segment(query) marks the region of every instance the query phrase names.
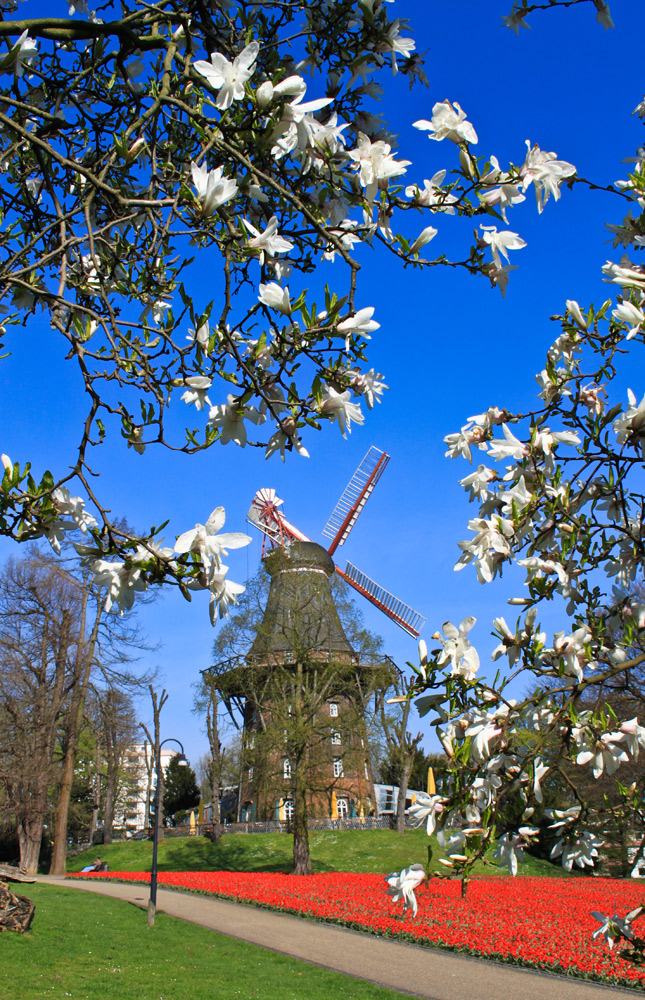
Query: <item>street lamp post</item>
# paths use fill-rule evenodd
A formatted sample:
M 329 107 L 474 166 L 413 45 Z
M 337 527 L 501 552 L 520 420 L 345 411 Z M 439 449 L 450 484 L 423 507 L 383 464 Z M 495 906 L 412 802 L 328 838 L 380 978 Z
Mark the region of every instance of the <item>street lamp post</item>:
M 168 738 L 158 745 L 155 762 L 156 779 L 155 802 L 155 811 L 153 833 L 153 853 L 150 886 L 150 897 L 148 905 L 148 925 L 154 926 L 156 910 L 157 888 L 157 865 L 158 843 L 161 802 L 161 783 L 160 779 L 161 769 L 161 749 L 166 742 L 176 742 L 181 749 L 178 761 L 181 766 L 187 766 L 188 762 L 185 756 L 183 745 L 178 739 Z

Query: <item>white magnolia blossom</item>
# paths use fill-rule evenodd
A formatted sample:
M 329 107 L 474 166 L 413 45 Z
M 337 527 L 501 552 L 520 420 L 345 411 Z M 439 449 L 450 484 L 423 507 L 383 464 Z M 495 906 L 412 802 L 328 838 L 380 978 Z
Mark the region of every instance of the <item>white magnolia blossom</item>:
M 349 350 L 349 342 L 351 337 L 358 334 L 366 339 L 371 339 L 370 334 L 380 328 L 380 324 L 372 319 L 374 312 L 374 307 L 364 307 L 351 316 L 337 324 L 337 331 L 346 335 L 346 349 Z
M 293 249 L 294 243 L 279 235 L 278 230 L 279 221 L 274 214 L 267 224 L 265 229 L 262 233 L 246 219 L 243 220 L 246 228 L 253 236 L 248 242 L 248 247 L 260 250 L 259 260 L 262 265 L 266 256 L 271 257 L 278 253 L 286 253 Z
M 576 763 L 580 765 L 592 763 L 594 778 L 598 778 L 605 772 L 610 775 L 615 773 L 620 763 L 628 761 L 628 757 L 624 750 L 619 744 L 624 738 L 624 733 L 605 733 L 593 744 L 584 730 L 580 735 L 582 748 L 576 758 Z M 577 727 L 574 731 L 574 737 L 578 737 L 579 733 Z
M 475 617 L 467 616 L 458 627 L 448 621 L 443 624 L 442 629 L 445 637 L 438 635 L 436 637 L 443 647 L 438 662 L 440 666 L 447 663 L 451 663 L 451 672 L 453 676 L 460 676 L 467 680 L 472 680 L 479 669 L 479 657 L 477 651 L 467 638 L 468 634 L 476 622 Z
M 234 100 L 241 100 L 245 93 L 245 84 L 251 77 L 255 70 L 255 63 L 259 50 L 259 43 L 254 41 L 245 47 L 232 63 L 223 55 L 219 53 L 211 53 L 210 63 L 204 60 L 198 60 L 193 65 L 194 69 L 203 76 L 213 88 L 219 91 L 215 104 L 220 110 L 225 110 L 231 107 Z
M 388 887 L 387 892 L 393 903 L 404 900 L 403 914 L 410 908 L 414 918 L 417 913 L 417 903 L 414 891 L 422 884 L 425 878 L 425 870 L 421 864 L 413 864 L 399 873 L 395 872 L 385 878 Z
M 225 445 L 233 441 L 241 447 L 245 447 L 247 442 L 247 433 L 244 421 L 249 420 L 257 426 L 266 420 L 266 415 L 260 412 L 254 407 L 248 405 L 240 404 L 239 399 L 230 393 L 227 397 L 227 403 L 211 406 L 209 412 L 208 427 L 221 428 L 220 442 Z
M 219 569 L 210 571 L 208 582 L 208 588 L 211 594 L 209 602 L 209 613 L 211 622 L 214 627 L 218 618 L 228 617 L 230 605 L 237 603 L 238 596 L 245 591 L 245 586 L 226 579 L 228 567 L 220 564 Z
M 219 506 L 213 510 L 205 524 L 196 524 L 194 528 L 178 536 L 173 550 L 180 555 L 190 553 L 197 557 L 206 571 L 221 572 L 221 556 L 228 554 L 228 550 L 243 547 L 249 544 L 252 540 L 249 536 L 243 533 L 220 533 L 225 523 L 225 508 Z
M 410 161 L 396 161 L 389 144 L 381 140 L 373 142 L 362 132 L 357 135 L 357 146 L 355 150 L 349 150 L 348 155 L 355 162 L 361 184 L 365 189 L 365 195 L 368 201 L 372 202 L 379 188 L 387 188 L 389 180 L 394 177 L 402 175 L 410 165 Z
M 643 913 L 643 907 L 639 906 L 626 914 L 624 918 L 621 918 L 615 913 L 612 917 L 606 916 L 597 911 L 591 911 L 592 916 L 601 923 L 601 927 L 595 930 L 592 935 L 592 939 L 603 938 L 608 945 L 610 949 L 613 949 L 614 943 L 622 937 L 633 940 L 635 936 L 631 926 L 632 922 Z
M 527 153 L 525 164 L 519 169 L 524 191 L 533 183 L 535 187 L 536 198 L 539 212 L 541 213 L 544 205 L 552 194 L 556 202 L 560 197 L 560 185 L 564 179 L 572 177 L 576 172 L 576 167 L 570 163 L 558 160 L 555 153 L 550 153 L 540 150 L 537 144 L 532 147 L 530 141 L 526 139 Z
M 208 389 L 212 386 L 212 380 L 205 376 L 188 376 L 183 383 L 187 388 L 181 397 L 182 401 L 189 405 L 194 404 L 197 410 L 200 412 L 207 403 L 211 407 L 211 402 L 207 394 Z
M 645 749 L 645 728 L 638 725 L 638 717 L 622 722 L 619 728 L 621 733 L 630 753 L 634 760 L 638 759 L 640 748 Z
M 209 346 L 211 334 L 210 330 L 209 321 L 205 320 L 197 329 L 189 328 L 189 332 L 186 338 L 189 341 L 200 347 L 205 357 L 209 355 Z
M 497 473 L 480 463 L 475 472 L 474 472 L 460 480 L 460 485 L 470 492 L 469 500 L 478 499 L 483 502 L 491 495 L 487 487 L 497 478 Z
M 508 251 L 511 250 L 523 249 L 527 244 L 518 234 L 508 231 L 497 232 L 497 226 L 487 226 L 481 225 L 482 235 L 482 242 L 490 247 L 494 263 L 498 269 L 502 267 L 501 255 L 509 262 Z
M 431 836 L 434 832 L 438 818 L 444 810 L 444 800 L 438 795 L 431 795 L 421 792 L 415 792 L 412 797 L 412 802 L 410 807 L 406 810 L 406 814 L 411 821 L 413 826 L 418 827 L 426 820 L 427 835 Z
M 217 208 L 234 198 L 238 190 L 237 183 L 223 176 L 223 166 L 209 171 L 205 164 L 199 166 L 193 161 L 191 167 L 192 179 L 197 192 L 197 197 L 205 217 L 213 214 Z
M 591 832 L 585 831 L 571 841 L 567 841 L 563 838 L 558 839 L 550 854 L 551 859 L 561 856 L 562 867 L 567 871 L 571 871 L 574 864 L 582 869 L 586 866 L 593 867 L 598 856 L 598 850 L 604 842 Z
M 260 284 L 258 299 L 261 303 L 269 308 L 275 309 L 288 316 L 290 315 L 292 311 L 288 287 L 283 288 L 275 282 L 267 284 Z
M 516 834 L 505 833 L 497 842 L 497 846 L 493 854 L 494 859 L 500 864 L 505 864 L 508 868 L 510 874 L 514 876 L 517 874 L 518 866 L 518 862 L 523 860 L 523 853 L 527 838 L 539 833 L 539 829 L 530 827 L 520 827 Z
M 10 54 L 15 61 L 14 66 L 15 73 L 18 78 L 23 76 L 25 69 L 31 67 L 38 57 L 38 43 L 28 35 L 28 31 L 26 28 L 21 34 L 13 46 Z
M 623 301 L 612 311 L 612 315 L 618 322 L 629 324 L 631 328 L 628 332 L 625 339 L 629 341 L 640 333 L 645 322 L 645 312 L 633 303 L 629 301 Z
M 378 373 L 373 369 L 367 372 L 361 371 L 358 369 L 351 369 L 349 373 L 352 377 L 351 385 L 354 392 L 363 395 L 366 403 L 369 409 L 373 408 L 375 402 L 381 402 L 381 396 L 384 390 L 390 388 L 384 383 L 382 373 Z
M 436 212 L 442 212 L 446 214 L 456 214 L 453 206 L 457 201 L 456 197 L 446 192 L 441 186 L 446 176 L 446 169 L 435 172 L 431 179 L 425 179 L 423 189 L 419 188 L 416 184 L 408 186 L 405 190 L 406 196 L 413 199 L 416 205 L 429 208 Z
M 628 389 L 628 398 L 630 405 L 614 422 L 613 429 L 619 444 L 628 444 L 645 454 L 645 395 L 639 405 L 633 391 Z
M 554 657 L 562 661 L 565 674 L 575 677 L 580 683 L 583 679 L 583 668 L 590 663 L 590 657 L 588 651 L 588 647 L 592 639 L 591 634 L 584 625 L 567 635 L 563 632 L 559 632 L 554 636 L 553 653 Z
M 458 144 L 463 142 L 476 144 L 478 140 L 477 134 L 472 124 L 466 120 L 466 114 L 457 102 L 452 103 L 448 100 L 441 102 L 435 103 L 431 121 L 421 119 L 413 124 L 415 128 L 429 131 L 431 138 L 439 141 L 447 138 Z
M 97 527 L 97 521 L 85 508 L 85 503 L 81 497 L 77 496 L 71 496 L 70 490 L 66 487 L 60 487 L 53 491 L 52 496 L 55 504 L 62 518 L 70 518 L 74 525 L 83 532 L 87 532 L 89 528 Z
M 107 587 L 108 591 L 104 610 L 109 611 L 115 603 L 122 613 L 132 608 L 136 593 L 145 591 L 148 585 L 144 576 L 145 564 L 156 556 L 168 560 L 172 555 L 171 548 L 161 548 L 155 545 L 146 546 L 139 544 L 134 552 L 128 557 L 127 561 L 110 561 L 102 559 L 94 560 L 91 564 L 95 584 L 100 587 Z
M 346 437 L 348 432 L 351 432 L 351 425 L 352 421 L 360 425 L 365 421 L 359 405 L 351 401 L 349 390 L 339 393 L 331 385 L 323 388 L 320 412 L 331 417 L 333 422 L 337 422 L 343 436 Z

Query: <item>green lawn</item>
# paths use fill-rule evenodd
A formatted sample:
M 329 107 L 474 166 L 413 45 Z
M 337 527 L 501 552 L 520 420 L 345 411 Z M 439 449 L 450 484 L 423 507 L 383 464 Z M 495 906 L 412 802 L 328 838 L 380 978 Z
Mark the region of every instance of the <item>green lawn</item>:
M 291 867 L 292 836 L 286 833 L 225 835 L 216 846 L 205 838 L 168 838 L 159 844 L 158 867 L 160 871 L 220 870 L 289 872 Z M 423 829 L 407 830 L 402 836 L 391 830 L 357 830 L 312 832 L 309 838 L 314 871 L 392 872 L 415 862 L 426 864 L 429 839 Z M 93 848 L 69 859 L 68 870 L 75 873 L 94 861 L 98 854 L 109 866 L 111 871 L 150 871 L 152 858 L 152 843 L 147 841 L 132 841 Z M 526 861 L 519 866 L 521 875 L 564 875 L 562 868 L 525 855 Z M 507 874 L 507 868 L 480 864 L 475 874 Z M 434 853 L 433 869 L 443 868 L 435 860 L 443 854 L 435 839 L 430 838 Z
M 5 1000 L 39 1000 L 43 998 L 85 1000 L 242 1000 L 378 1000 L 404 1000 L 401 994 L 302 962 L 158 913 L 154 928 L 148 928 L 146 912 L 130 904 L 84 892 L 41 884 L 24 886 L 24 892 L 37 904 L 32 930 L 25 935 L 7 932 L 0 937 L 2 951 L 0 996 Z

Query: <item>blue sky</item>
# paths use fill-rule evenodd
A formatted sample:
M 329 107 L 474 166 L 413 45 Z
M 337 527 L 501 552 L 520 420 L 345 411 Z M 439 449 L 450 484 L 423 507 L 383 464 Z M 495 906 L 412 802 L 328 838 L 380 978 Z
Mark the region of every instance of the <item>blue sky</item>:
M 372 443 L 389 453 L 392 460 L 339 558 L 346 558 L 427 617 L 426 639 L 447 619 L 457 623 L 470 613 L 479 619 L 472 636 L 484 661 L 495 643 L 489 635 L 492 618 L 508 612 L 507 597 L 520 593 L 520 578 L 511 574 L 483 588 L 472 570 L 452 571 L 468 518 L 477 515 L 457 481 L 469 472 L 466 462 L 445 460 L 442 437 L 491 404 L 528 409 L 535 395 L 534 377 L 559 329 L 548 317 L 563 311 L 566 298 L 600 302 L 613 292 L 601 282 L 600 268 L 607 258 L 619 259 L 602 225 L 622 219 L 624 207 L 615 196 L 578 187 L 538 215 L 531 189 L 525 203 L 510 212 L 508 228 L 521 234 L 529 246 L 513 255 L 514 270 L 505 300 L 483 280 L 445 268 L 399 272 L 391 257 L 364 249 L 357 305 L 374 305 L 381 328 L 373 334 L 369 358 L 391 389 L 345 442 L 334 425 L 305 439 L 311 458 L 264 461 L 262 451 L 229 445 L 192 458 L 149 449 L 143 457 L 123 449 L 117 436 L 96 459 L 111 508 L 140 527 L 170 519 L 166 541 L 205 518 L 216 505 L 226 506 L 229 530 L 245 530 L 245 515 L 256 489 L 272 486 L 285 501 L 285 515 L 313 539 L 321 541 L 320 532 L 347 481 Z M 526 138 L 576 165 L 580 175 L 604 185 L 626 174 L 622 162 L 642 141 L 642 123 L 630 113 L 644 95 L 638 48 L 645 21 L 641 0 L 611 3 L 616 28 L 608 33 L 596 24 L 592 4 L 532 15 L 532 29 L 516 36 L 501 25 L 511 0 L 463 0 L 458 4 L 396 0 L 389 15 L 410 19 L 419 51 L 425 54 L 429 87 L 409 91 L 406 78 L 382 74 L 388 93 L 382 109 L 399 138 L 399 156 L 412 161 L 408 177 L 419 180 L 455 163 L 455 146 L 431 141 L 411 123 L 430 116 L 433 103 L 448 98 L 461 104 L 479 134 L 478 153 L 497 155 L 501 164 L 524 161 Z M 75 374 L 68 374 L 47 324 L 34 321 L 14 334 L 13 356 L 2 363 L 4 389 L 0 405 L 1 449 L 13 458 L 61 471 L 76 439 L 83 406 L 74 398 Z M 163 735 L 181 738 L 192 761 L 207 749 L 199 720 L 191 715 L 192 683 L 210 662 L 212 639 L 205 595 L 196 595 L 190 606 L 174 590 L 141 612 L 142 624 L 161 648 L 142 662 L 159 667 L 159 681 L 171 694 L 163 715 Z M 385 648 L 401 665 L 416 656 L 416 643 L 359 597 L 369 627 L 384 636 Z M 465 257 L 471 223 L 440 216 L 432 250 Z M 252 545 L 229 556 L 230 578 L 242 582 L 258 565 L 262 539 L 254 536 Z M 630 382 L 639 399 L 643 390 L 640 366 Z M 205 281 L 210 280 L 207 259 L 197 259 Z M 9 555 L 16 547 L 3 541 L 0 556 Z

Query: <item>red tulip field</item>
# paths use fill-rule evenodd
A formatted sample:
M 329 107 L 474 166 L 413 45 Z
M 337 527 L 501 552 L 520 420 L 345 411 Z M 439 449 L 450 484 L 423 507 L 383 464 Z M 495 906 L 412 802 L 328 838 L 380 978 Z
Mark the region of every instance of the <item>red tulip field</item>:
M 645 890 L 638 882 L 587 877 L 567 878 L 477 878 L 470 883 L 465 900 L 461 898 L 461 884 L 455 880 L 434 879 L 417 891 L 418 914 L 401 916 L 402 903 L 393 904 L 386 893 L 383 876 L 371 874 L 332 873 L 301 877 L 268 873 L 194 872 L 166 872 L 158 874 L 159 887 L 185 889 L 341 924 L 361 930 L 527 966 L 634 987 L 645 986 L 645 971 L 620 959 L 602 939 L 592 941 L 592 934 L 599 926 L 590 911 L 622 916 L 643 902 Z M 120 881 L 148 882 L 151 875 L 144 872 L 112 872 L 80 876 Z M 645 916 L 634 924 L 635 934 L 645 935 Z

